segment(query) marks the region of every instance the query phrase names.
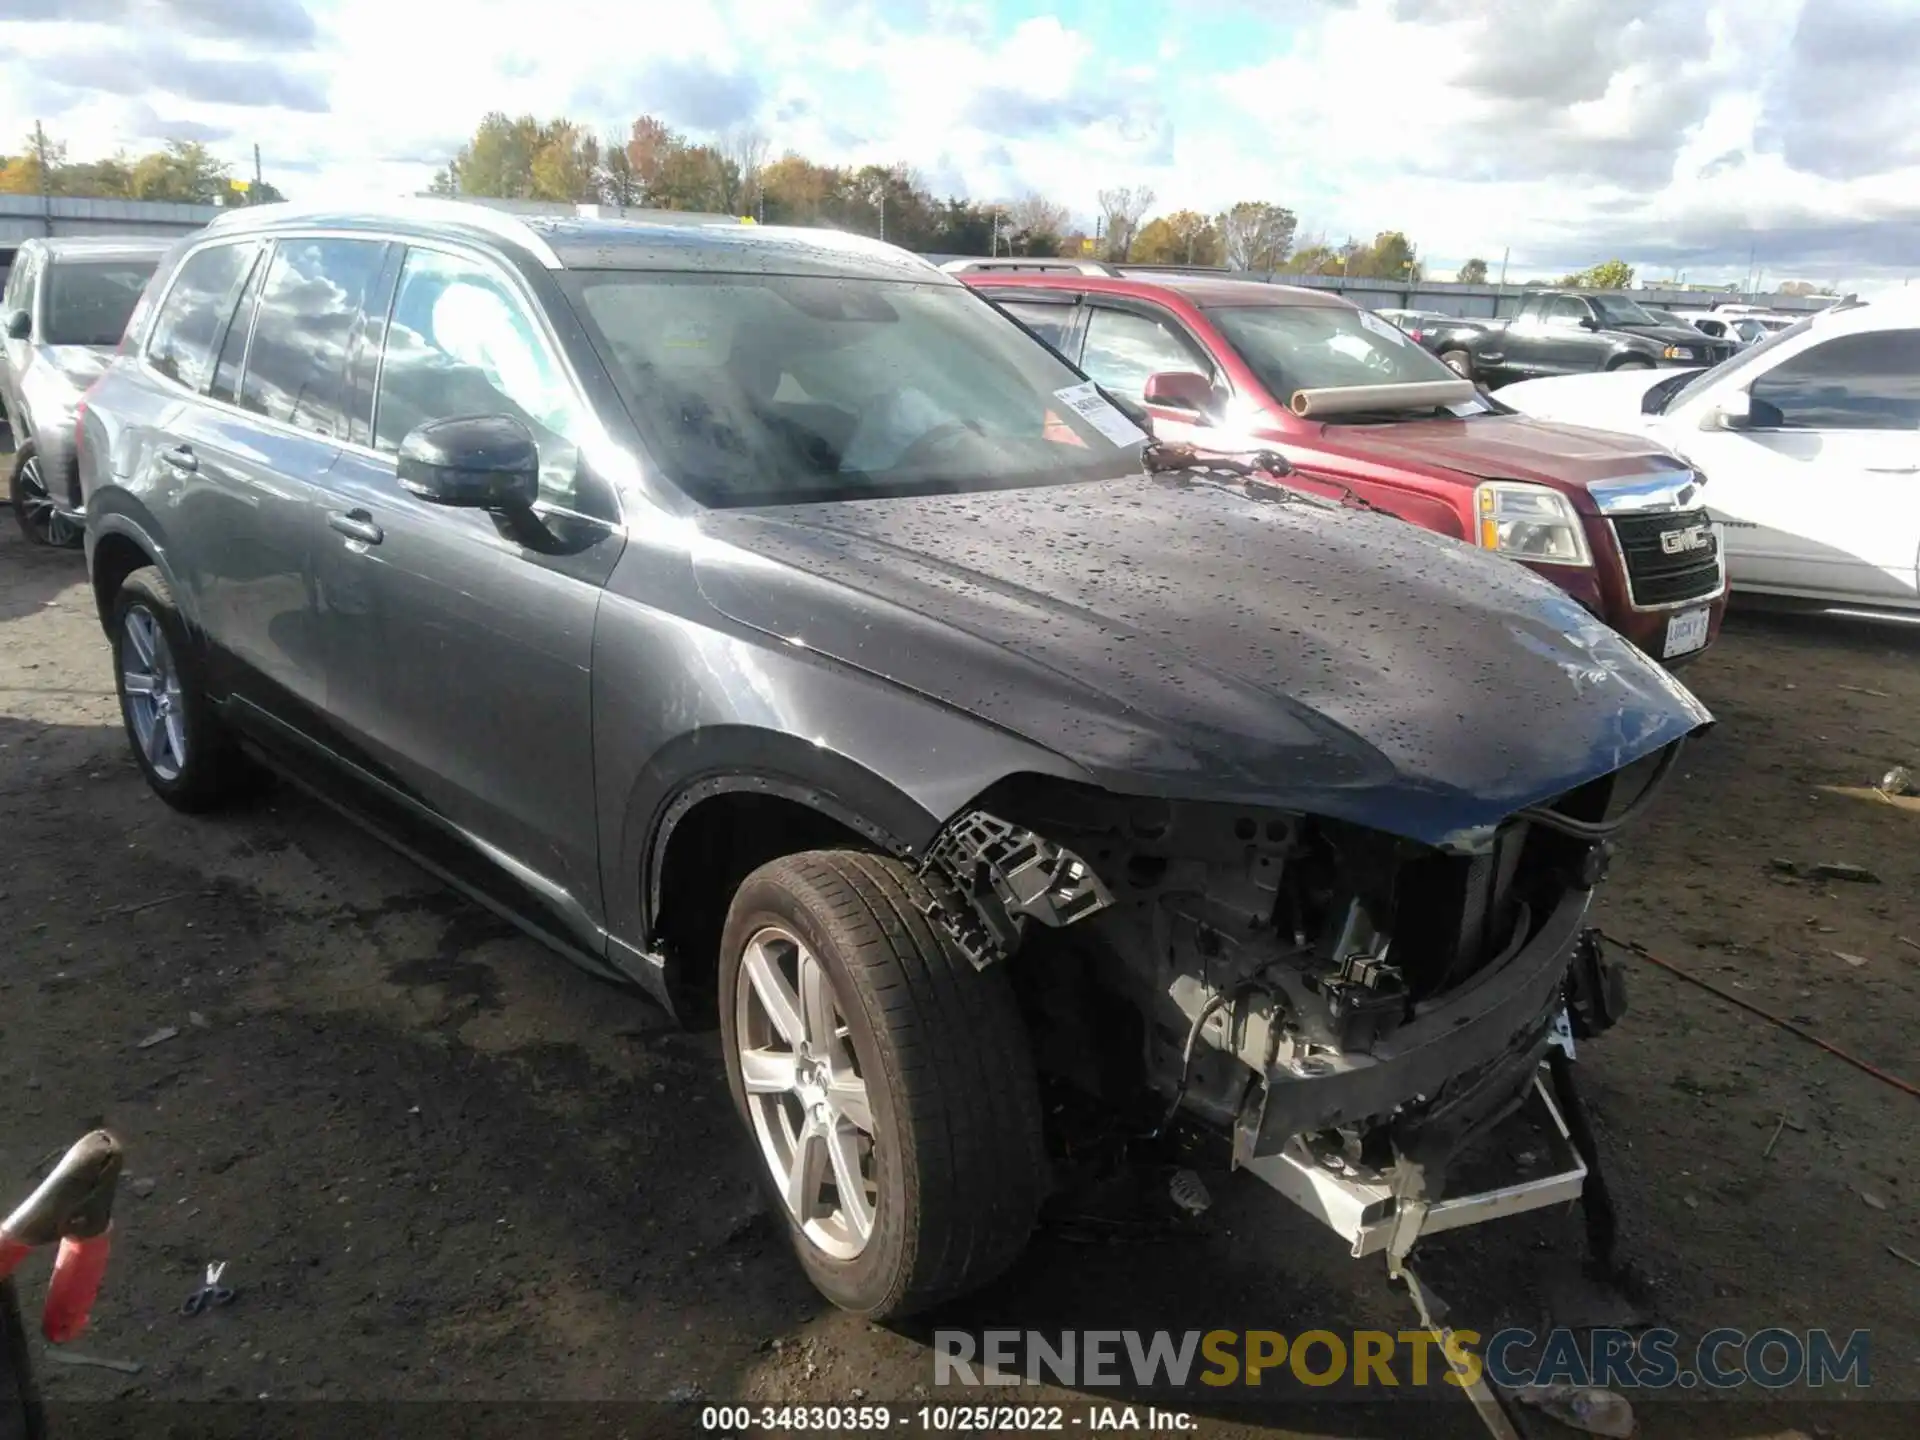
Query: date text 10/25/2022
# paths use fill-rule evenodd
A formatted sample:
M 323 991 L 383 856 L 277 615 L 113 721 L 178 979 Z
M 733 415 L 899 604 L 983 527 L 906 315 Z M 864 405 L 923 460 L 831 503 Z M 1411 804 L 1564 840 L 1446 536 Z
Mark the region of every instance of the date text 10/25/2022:
M 954 1433 L 999 1434 L 1078 1430 L 1189 1433 L 1198 1429 L 1197 1418 L 1186 1412 L 1145 1405 L 1092 1404 L 1083 1406 L 1039 1405 L 942 1404 L 899 1407 L 884 1405 L 712 1405 L 702 1409 L 702 1429 L 722 1435 L 785 1434 L 804 1432 L 849 1433 L 899 1431 L 914 1435 Z

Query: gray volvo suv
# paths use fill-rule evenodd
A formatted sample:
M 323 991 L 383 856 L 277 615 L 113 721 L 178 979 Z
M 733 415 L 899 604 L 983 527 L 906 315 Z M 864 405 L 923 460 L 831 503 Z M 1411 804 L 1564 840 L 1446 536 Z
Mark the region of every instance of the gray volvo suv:
M 367 214 L 262 206 L 222 217 L 164 262 L 79 422 L 89 565 L 134 753 L 159 796 L 186 811 L 222 802 L 268 761 L 580 963 L 721 1028 L 729 1082 L 761 1173 L 813 1281 L 836 1303 L 874 1316 L 905 1313 L 988 1280 L 1018 1255 L 1049 1186 L 1048 1145 L 1074 1107 L 1042 1104 L 1043 1085 L 1094 1098 L 1111 1135 L 1192 1124 L 1315 1214 L 1351 1218 L 1355 1250 L 1412 1244 L 1439 1197 L 1458 1149 L 1530 1095 L 1559 1017 L 1590 1034 L 1618 1007 L 1581 925 L 1610 840 L 1710 717 L 1675 681 L 1546 581 L 1391 517 L 1288 490 L 1277 458 L 1238 467 L 1152 444 L 1104 394 L 990 303 L 906 252 L 837 233 L 698 223 L 519 220 L 472 205 L 423 203 Z M 1567 1176 L 1513 1192 L 1495 1210 L 1567 1198 Z

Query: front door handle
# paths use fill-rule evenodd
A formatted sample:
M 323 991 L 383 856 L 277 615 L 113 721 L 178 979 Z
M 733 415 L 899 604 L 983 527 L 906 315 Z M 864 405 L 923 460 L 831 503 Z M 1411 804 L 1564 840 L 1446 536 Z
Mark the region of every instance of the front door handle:
M 181 444 L 161 452 L 163 461 L 176 470 L 188 473 L 196 472 L 198 468 L 197 456 L 189 445 Z
M 328 512 L 327 521 L 330 528 L 346 537 L 368 545 L 378 545 L 384 540 L 384 532 L 367 511 L 359 508 L 348 512 Z

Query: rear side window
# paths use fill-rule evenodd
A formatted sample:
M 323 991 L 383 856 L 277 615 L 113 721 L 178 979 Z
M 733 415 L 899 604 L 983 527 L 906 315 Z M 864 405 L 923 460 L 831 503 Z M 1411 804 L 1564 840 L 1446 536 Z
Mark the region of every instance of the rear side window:
M 157 371 L 196 393 L 204 389 L 214 364 L 214 348 L 225 329 L 254 254 L 252 245 L 216 245 L 195 252 L 184 262 L 155 320 L 147 350 L 147 362 Z
M 1801 352 L 1754 381 L 1750 389 L 1753 425 L 1764 428 L 1920 430 L 1920 329 L 1896 329 L 1840 336 Z
M 210 398 L 232 404 L 238 401 L 241 376 L 255 312 L 267 267 L 265 259 L 257 259 L 222 340 L 210 390 Z
M 241 407 L 321 436 L 345 439 L 349 433 L 347 370 L 354 343 L 365 323 L 364 308 L 380 277 L 385 258 L 385 241 L 316 238 L 283 240 L 276 249 L 262 287 L 240 394 Z

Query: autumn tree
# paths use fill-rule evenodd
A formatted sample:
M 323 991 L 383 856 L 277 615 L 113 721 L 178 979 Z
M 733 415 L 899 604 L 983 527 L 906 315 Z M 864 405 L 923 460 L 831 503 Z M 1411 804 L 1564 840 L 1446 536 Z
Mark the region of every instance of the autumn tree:
M 1070 213 L 1067 206 L 1032 190 L 1004 206 L 1006 228 L 1010 231 L 1016 253 L 1031 255 L 1052 255 L 1062 253 L 1062 237 L 1066 235 L 1070 222 Z
M 1141 263 L 1217 266 L 1223 263 L 1225 256 L 1224 243 L 1218 227 L 1212 219 L 1190 210 L 1182 210 L 1153 220 L 1141 229 L 1132 249 L 1132 258 Z
M 1105 189 L 1098 192 L 1097 200 L 1104 218 L 1106 257 L 1109 261 L 1123 262 L 1130 258 L 1132 248 L 1141 220 L 1151 209 L 1156 195 L 1151 188 L 1142 186 Z
M 1359 245 L 1349 242 L 1344 273 L 1349 276 L 1395 280 L 1410 280 L 1419 278 L 1419 269 L 1414 246 L 1404 233 L 1399 231 L 1379 232 L 1370 245 Z
M 1469 258 L 1459 269 L 1456 276 L 1457 283 L 1470 284 L 1484 284 L 1488 278 L 1488 266 L 1485 260 L 1478 258 Z
M 1225 264 L 1234 269 L 1274 271 L 1285 261 L 1292 249 L 1298 224 L 1297 216 L 1287 208 L 1262 201 L 1243 201 L 1236 204 L 1218 218 L 1216 224 L 1221 236 Z
M 1614 259 L 1593 265 L 1584 270 L 1563 276 L 1559 283 L 1564 287 L 1603 290 L 1623 290 L 1631 287 L 1634 279 L 1634 269 L 1622 260 Z

